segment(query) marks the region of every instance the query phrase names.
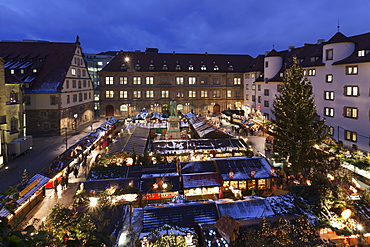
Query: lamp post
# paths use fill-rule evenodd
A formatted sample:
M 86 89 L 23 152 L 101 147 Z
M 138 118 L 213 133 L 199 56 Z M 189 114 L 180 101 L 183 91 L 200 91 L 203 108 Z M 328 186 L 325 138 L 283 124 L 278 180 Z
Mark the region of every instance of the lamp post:
M 68 141 L 67 137 L 68 139 L 67 127 L 62 128 L 65 130 L 65 141 L 64 139 L 66 150 L 68 150 Z
M 74 117 L 75 129 L 76 134 L 77 132 L 77 120 L 78 114 L 74 114 L 73 117 Z

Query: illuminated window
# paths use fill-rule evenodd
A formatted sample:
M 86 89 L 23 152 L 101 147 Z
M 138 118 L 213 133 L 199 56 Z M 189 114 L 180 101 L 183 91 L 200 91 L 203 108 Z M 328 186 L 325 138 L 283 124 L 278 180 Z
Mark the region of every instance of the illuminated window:
M 141 83 L 141 77 L 133 77 L 133 84 L 136 85 L 140 85 Z
M 334 108 L 326 107 L 324 107 L 324 116 L 330 117 L 334 117 Z
M 212 68 L 216 71 L 220 70 L 219 69 L 218 65 L 214 65 L 214 68 Z
M 195 98 L 196 96 L 196 91 L 192 90 L 189 90 L 189 98 Z
M 72 76 L 76 76 L 76 69 L 74 68 L 72 68 L 71 71 Z
M 154 77 L 146 77 L 146 84 L 149 85 L 153 85 L 154 83 Z
M 315 76 L 316 74 L 316 70 L 314 69 L 308 69 L 307 71 L 307 75 L 310 76 Z
M 146 98 L 154 98 L 154 91 L 152 90 L 148 90 L 150 91 L 146 91 Z
M 114 98 L 114 91 L 108 90 L 110 91 L 106 91 L 106 95 L 105 93 L 107 99 L 110 98 Z
M 126 77 L 120 77 L 120 84 L 122 85 L 126 85 L 128 82 L 128 78 Z
M 204 98 L 208 97 L 208 91 L 204 90 L 201 90 L 201 97 Z
M 128 98 L 128 91 L 120 91 L 120 98 Z
M 184 92 L 182 91 L 180 91 L 176 93 L 176 97 L 179 98 L 183 98 L 184 96 Z
M 358 117 L 358 108 L 350 107 L 344 107 L 344 114 L 343 112 L 344 117 L 348 118 L 352 118 L 357 119 Z
M 168 67 L 165 63 L 162 67 L 162 70 L 168 70 Z
M 106 76 L 105 79 L 105 84 L 108 85 L 113 85 L 113 77 L 111 76 Z
M 333 101 L 334 99 L 334 91 L 324 91 L 324 98 L 325 100 L 329 100 Z
M 169 91 L 165 90 L 166 91 L 161 91 L 161 97 L 164 98 L 169 98 Z
M 331 74 L 327 74 L 326 77 L 326 83 L 332 83 L 333 81 L 333 75 Z
M 359 90 L 358 86 L 345 86 L 344 89 L 344 95 L 347 96 L 355 97 L 359 96 Z
M 189 80 L 189 85 L 193 85 L 196 84 L 196 78 L 194 77 L 190 77 L 188 78 Z
M 181 66 L 177 64 L 175 69 L 177 70 L 181 70 Z
M 241 78 L 234 78 L 234 85 L 241 85 Z
M 353 132 L 351 131 L 345 130 L 344 135 L 344 139 L 347 140 L 355 142 L 357 142 L 357 132 Z
M 176 77 L 176 84 L 179 85 L 183 85 L 184 83 L 184 78 L 182 77 Z
M 348 66 L 344 67 L 346 68 L 346 75 L 357 75 L 358 73 L 358 66 Z
M 133 91 L 133 98 L 141 98 L 141 91 Z
M 232 97 L 232 91 L 231 90 L 227 90 L 227 96 L 228 98 Z
M 202 65 L 201 68 L 202 71 L 205 71 L 207 69 L 205 65 Z
M 190 70 L 194 70 L 194 69 L 193 65 L 189 65 L 188 69 Z

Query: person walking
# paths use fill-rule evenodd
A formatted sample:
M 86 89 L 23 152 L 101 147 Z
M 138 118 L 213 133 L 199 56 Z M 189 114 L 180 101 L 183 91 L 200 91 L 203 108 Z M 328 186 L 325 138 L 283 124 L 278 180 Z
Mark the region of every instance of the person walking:
M 57 177 L 53 182 L 54 191 L 57 192 L 58 188 L 57 190 L 57 187 L 59 184 Z
M 66 180 L 65 182 L 65 177 L 64 175 L 61 179 L 60 183 L 62 191 L 63 189 L 64 191 Z
M 78 178 L 78 173 L 79 171 L 77 165 L 75 165 L 73 171 L 73 175 L 74 173 L 75 178 Z

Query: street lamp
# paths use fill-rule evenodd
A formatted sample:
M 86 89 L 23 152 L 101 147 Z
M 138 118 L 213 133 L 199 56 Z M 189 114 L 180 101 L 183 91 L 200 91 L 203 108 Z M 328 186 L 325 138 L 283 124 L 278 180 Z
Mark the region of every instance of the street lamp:
M 75 129 L 76 134 L 77 132 L 77 120 L 78 114 L 74 114 L 73 117 L 74 117 Z

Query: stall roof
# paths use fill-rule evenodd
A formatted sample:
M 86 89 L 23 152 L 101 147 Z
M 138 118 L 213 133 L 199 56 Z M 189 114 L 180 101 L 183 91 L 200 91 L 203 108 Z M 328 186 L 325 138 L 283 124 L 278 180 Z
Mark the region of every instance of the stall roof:
M 216 165 L 224 181 L 230 180 L 229 174 L 231 170 L 234 173 L 233 180 L 243 179 L 262 178 L 266 178 L 271 177 L 277 175 L 271 175 L 271 166 L 265 158 L 261 157 L 250 158 L 240 157 L 232 157 L 228 158 L 215 158 Z M 252 170 L 256 170 L 255 171 L 254 177 L 251 177 Z
M 187 203 L 170 205 L 158 207 L 144 207 L 144 213 L 143 228 L 142 232 L 148 232 L 153 230 L 166 224 L 181 227 L 194 227 L 199 224 L 216 222 L 219 218 L 215 202 L 207 202 L 201 203 Z
M 47 183 L 49 182 L 50 178 L 44 176 L 40 174 L 37 174 L 32 177 L 29 180 L 25 188 L 20 193 L 20 198 L 15 202 L 20 206 L 30 199 L 32 195 L 33 195 Z M 0 211 L 0 217 L 6 217 L 11 214 L 7 209 L 3 208 Z
M 189 188 L 193 188 L 208 187 L 222 186 L 223 182 L 219 174 L 219 173 L 214 172 L 216 173 L 211 173 L 191 174 L 183 175 L 183 185 L 185 189 Z
M 186 153 L 208 151 L 212 150 L 219 151 L 244 150 L 248 149 L 247 145 L 243 139 L 237 138 L 233 138 L 229 139 L 201 139 L 179 140 L 156 140 L 152 142 L 151 148 L 152 152 L 157 152 L 163 154 Z
M 205 161 L 188 162 L 184 162 L 180 163 L 181 167 L 182 174 L 200 173 L 205 172 L 216 172 L 216 170 L 215 165 L 213 160 L 209 160 Z
M 235 219 L 240 220 L 245 220 L 257 218 L 267 217 L 275 215 L 273 210 L 267 201 L 263 199 L 253 200 L 224 203 L 217 204 L 218 210 L 219 210 L 220 216 L 229 215 Z

